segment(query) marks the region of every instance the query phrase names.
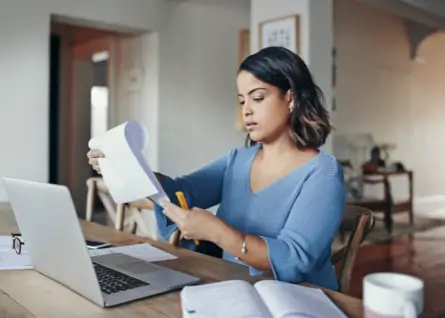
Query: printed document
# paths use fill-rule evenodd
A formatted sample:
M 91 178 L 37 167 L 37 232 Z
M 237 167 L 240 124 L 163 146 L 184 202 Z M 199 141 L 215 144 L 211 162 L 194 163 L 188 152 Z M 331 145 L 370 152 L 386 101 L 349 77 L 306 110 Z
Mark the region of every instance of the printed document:
M 109 130 L 103 134 L 91 139 L 89 143 L 89 149 L 99 150 L 104 153 L 105 158 L 99 158 L 99 166 L 105 183 L 113 199 L 117 203 L 127 203 L 148 197 L 157 203 L 163 199 L 169 200 L 167 196 L 147 162 L 142 151 L 147 146 L 149 137 L 146 128 L 137 121 L 131 120 Z

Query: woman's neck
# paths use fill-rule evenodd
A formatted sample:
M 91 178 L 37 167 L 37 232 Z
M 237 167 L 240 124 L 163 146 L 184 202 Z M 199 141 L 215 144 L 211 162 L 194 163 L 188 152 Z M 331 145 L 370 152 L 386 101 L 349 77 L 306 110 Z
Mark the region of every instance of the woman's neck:
M 303 150 L 298 148 L 293 140 L 286 134 L 278 138 L 271 142 L 263 142 L 262 145 L 262 157 L 261 155 L 263 161 L 273 162 L 277 160 L 281 162 L 289 158 L 293 161 L 295 160 L 299 161 L 299 159 L 305 160 L 306 159 L 316 155 L 319 151 L 312 149 L 305 149 Z
M 262 159 L 268 161 L 273 161 L 277 159 L 281 159 L 280 160 L 289 156 L 293 156 L 297 155 L 300 151 L 290 137 L 282 136 L 270 142 L 262 142 Z

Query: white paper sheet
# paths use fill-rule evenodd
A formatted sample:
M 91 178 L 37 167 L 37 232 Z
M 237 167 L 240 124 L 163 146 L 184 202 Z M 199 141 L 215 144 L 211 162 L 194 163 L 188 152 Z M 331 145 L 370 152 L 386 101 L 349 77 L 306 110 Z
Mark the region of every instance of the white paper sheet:
M 120 253 L 124 254 L 150 262 L 166 260 L 178 258 L 176 256 L 172 255 L 161 250 L 147 243 L 143 243 L 141 244 L 129 245 L 125 246 L 113 247 L 101 249 L 93 250 L 89 250 L 91 256 L 103 255 L 108 254 L 116 253 Z
M 148 164 L 142 152 L 148 143 L 149 136 L 146 128 L 136 121 L 132 120 L 109 130 L 105 133 L 90 140 L 89 145 L 90 149 L 94 149 L 102 151 L 106 157 L 98 160 L 102 175 L 105 183 L 113 199 L 117 203 L 125 203 L 137 200 L 142 198 L 149 197 L 158 203 L 162 199 L 168 200 L 168 198 Z
M 23 245 L 21 253 L 18 255 L 12 247 L 12 240 L 11 236 L 0 236 L 0 270 L 12 270 L 25 269 L 29 269 L 33 268 L 29 257 L 25 247 Z

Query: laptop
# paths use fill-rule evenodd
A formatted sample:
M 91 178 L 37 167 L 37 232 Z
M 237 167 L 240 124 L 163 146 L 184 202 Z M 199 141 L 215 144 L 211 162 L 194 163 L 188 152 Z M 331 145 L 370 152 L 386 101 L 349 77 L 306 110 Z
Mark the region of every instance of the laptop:
M 200 282 L 199 278 L 174 270 L 154 264 L 120 253 L 90 257 L 69 189 L 66 186 L 2 177 L 5 188 L 33 266 L 36 271 L 56 281 L 102 307 L 110 307 L 174 290 Z

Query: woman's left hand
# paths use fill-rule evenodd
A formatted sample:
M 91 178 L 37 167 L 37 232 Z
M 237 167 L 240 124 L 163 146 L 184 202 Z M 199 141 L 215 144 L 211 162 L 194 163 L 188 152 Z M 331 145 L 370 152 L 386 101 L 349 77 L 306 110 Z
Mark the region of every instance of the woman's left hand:
M 170 202 L 162 202 L 165 208 L 164 207 L 163 213 L 175 223 L 181 231 L 182 235 L 187 239 L 193 239 L 209 241 L 213 241 L 215 236 L 218 232 L 222 221 L 209 211 L 197 208 L 194 208 L 190 210 L 185 210 Z

